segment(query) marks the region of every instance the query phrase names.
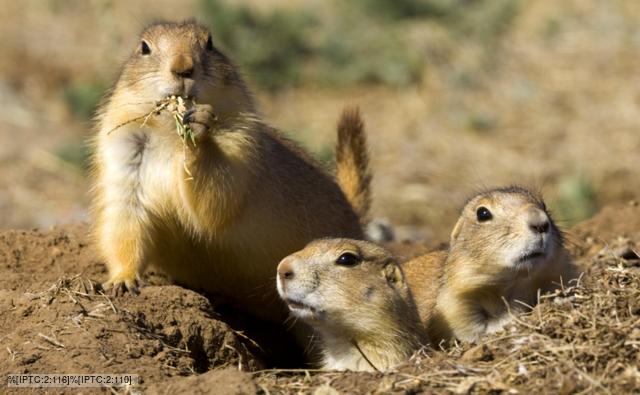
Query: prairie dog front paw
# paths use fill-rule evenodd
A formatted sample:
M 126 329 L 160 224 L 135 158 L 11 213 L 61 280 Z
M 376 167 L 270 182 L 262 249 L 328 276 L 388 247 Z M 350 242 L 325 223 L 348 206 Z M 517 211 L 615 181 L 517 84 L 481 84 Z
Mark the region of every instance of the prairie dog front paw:
M 183 117 L 183 123 L 191 129 L 194 140 L 197 143 L 205 140 L 211 131 L 216 120 L 216 117 L 213 111 L 213 106 L 206 104 L 195 104 L 193 107 L 186 111 Z

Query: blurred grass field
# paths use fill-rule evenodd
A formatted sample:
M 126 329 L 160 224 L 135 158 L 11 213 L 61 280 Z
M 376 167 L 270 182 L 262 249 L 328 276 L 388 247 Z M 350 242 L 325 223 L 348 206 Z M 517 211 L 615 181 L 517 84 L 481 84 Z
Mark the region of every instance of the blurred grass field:
M 120 65 L 137 43 L 137 35 L 145 24 L 160 19 L 196 18 L 212 27 L 215 42 L 242 68 L 258 98 L 264 117 L 325 161 L 331 162 L 337 116 L 345 104 L 360 104 L 367 124 L 374 171 L 374 216 L 388 217 L 404 237 L 445 239 L 464 200 L 477 189 L 513 183 L 529 185 L 543 192 L 560 223 L 567 226 L 590 216 L 602 205 L 637 198 L 640 185 L 638 166 L 640 162 L 640 3 L 633 1 L 566 0 L 379 0 L 327 1 L 261 0 L 225 1 L 221 0 L 116 2 L 104 0 L 32 0 L 17 2 L 0 0 L 0 12 L 0 172 L 0 227 L 35 227 L 88 219 L 86 161 L 91 116 L 105 91 L 116 78 Z

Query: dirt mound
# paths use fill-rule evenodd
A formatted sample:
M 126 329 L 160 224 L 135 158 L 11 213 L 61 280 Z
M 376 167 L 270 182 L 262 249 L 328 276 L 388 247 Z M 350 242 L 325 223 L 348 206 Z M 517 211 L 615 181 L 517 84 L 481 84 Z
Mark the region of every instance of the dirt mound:
M 626 247 L 622 246 L 634 240 L 640 241 L 640 204 L 636 201 L 632 201 L 627 204 L 604 207 L 600 212 L 590 219 L 583 222 L 574 227 L 570 233 L 570 240 L 578 240 L 572 244 L 579 246 L 575 250 L 576 255 L 582 256 L 584 255 L 589 256 L 603 251 L 607 246 L 610 251 Z
M 573 393 L 577 392 L 630 393 L 640 388 L 640 259 L 636 253 L 640 237 L 640 209 L 636 204 L 606 209 L 569 232 L 578 262 L 585 272 L 580 281 L 566 285 L 555 294 L 545 296 L 531 312 L 517 317 L 506 330 L 486 338 L 481 344 L 460 344 L 448 350 L 422 350 L 396 371 L 387 373 L 346 373 L 305 370 L 259 370 L 266 366 L 264 357 L 286 353 L 287 339 L 280 348 L 262 347 L 264 338 L 275 333 L 234 312 L 227 314 L 204 296 L 177 286 L 163 285 L 162 277 L 150 277 L 139 295 L 110 298 L 97 292 L 96 281 L 105 279 L 106 274 L 87 239 L 85 226 L 73 226 L 49 231 L 8 231 L 0 233 L 0 345 L 9 354 L 0 361 L 0 373 L 138 373 L 143 381 L 140 388 L 151 394 L 190 393 L 308 393 L 323 394 L 348 393 L 417 393 L 439 391 L 458 393 Z M 420 252 L 424 246 L 397 245 L 398 250 L 410 255 Z M 249 331 L 243 334 L 241 327 L 263 334 L 259 347 L 250 339 L 258 339 Z
M 2 291 L 3 333 L 2 345 L 9 350 L 10 358 L 0 363 L 0 370 L 6 373 L 55 372 L 74 372 L 81 373 L 104 372 L 125 373 L 138 372 L 145 379 L 154 382 L 167 376 L 201 373 L 214 367 L 231 365 L 251 369 L 261 366 L 240 340 L 239 335 L 225 324 L 215 319 L 210 303 L 202 296 L 176 286 L 151 286 L 143 288 L 140 295 L 128 296 L 114 300 L 95 292 L 92 282 L 81 277 L 61 279 L 44 292 L 26 293 L 19 291 Z
M 0 374 L 20 373 L 137 373 L 144 380 L 144 384 L 166 381 L 170 377 L 205 372 L 211 369 L 232 366 L 236 369 L 255 370 L 263 366 L 250 349 L 255 347 L 246 336 L 219 320 L 210 301 L 197 293 L 172 285 L 151 285 L 142 288 L 140 295 L 128 295 L 114 299 L 97 292 L 96 279 L 104 279 L 104 267 L 96 260 L 92 249 L 88 246 L 85 227 L 60 228 L 51 232 L 25 231 L 9 231 L 0 234 L 0 261 L 4 263 L 0 269 L 0 321 L 1 345 L 10 355 L 0 361 Z

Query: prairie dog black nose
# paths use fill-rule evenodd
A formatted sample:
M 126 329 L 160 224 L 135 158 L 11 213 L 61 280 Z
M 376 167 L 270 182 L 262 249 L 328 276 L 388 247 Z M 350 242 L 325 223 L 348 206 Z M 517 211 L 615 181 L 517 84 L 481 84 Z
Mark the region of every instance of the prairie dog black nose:
M 175 57 L 172 61 L 170 68 L 171 72 L 176 76 L 184 78 L 188 78 L 192 77 L 194 69 L 194 62 L 192 57 L 188 55 L 182 54 Z
M 550 220 L 547 214 L 542 210 L 536 208 L 528 211 L 527 214 L 527 222 L 530 229 L 536 233 L 544 234 L 548 232 L 550 227 Z
M 285 280 L 292 280 L 294 277 L 293 263 L 296 258 L 290 257 L 285 257 L 280 263 L 277 268 L 277 272 L 280 279 L 284 281 Z

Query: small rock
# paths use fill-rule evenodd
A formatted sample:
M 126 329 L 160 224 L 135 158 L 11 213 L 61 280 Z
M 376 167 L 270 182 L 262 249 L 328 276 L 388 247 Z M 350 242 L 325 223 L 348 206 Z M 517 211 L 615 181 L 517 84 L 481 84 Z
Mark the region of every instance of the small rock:
M 491 361 L 494 357 L 490 349 L 484 344 L 473 347 L 468 350 L 461 356 L 460 360 L 466 362 L 487 361 Z
M 53 247 L 50 252 L 50 255 L 55 258 L 57 258 L 63 255 L 63 254 L 62 250 L 57 247 Z
M 339 395 L 340 393 L 335 389 L 328 384 L 324 384 L 318 387 L 317 387 L 313 393 L 313 395 Z

